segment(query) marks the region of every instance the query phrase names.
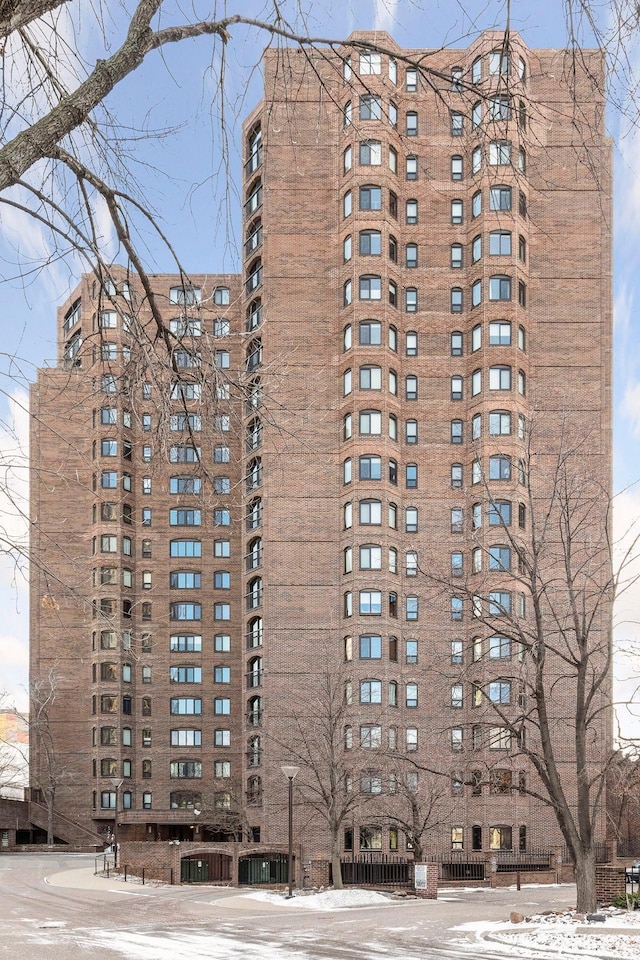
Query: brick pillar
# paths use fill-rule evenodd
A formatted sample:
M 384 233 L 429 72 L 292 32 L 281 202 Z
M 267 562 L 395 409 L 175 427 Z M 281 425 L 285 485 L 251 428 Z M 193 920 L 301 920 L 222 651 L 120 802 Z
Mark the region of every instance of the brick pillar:
M 416 863 L 414 867 L 414 874 L 415 892 L 416 896 L 427 899 L 437 899 L 438 873 L 438 863 Z

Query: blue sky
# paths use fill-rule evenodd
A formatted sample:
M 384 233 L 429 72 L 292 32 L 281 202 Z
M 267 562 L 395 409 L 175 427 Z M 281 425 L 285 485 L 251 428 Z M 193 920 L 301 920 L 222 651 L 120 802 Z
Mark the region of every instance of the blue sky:
M 133 175 L 142 194 L 149 198 L 186 267 L 193 273 L 237 269 L 237 258 L 227 236 L 226 204 L 237 210 L 235 176 L 238 172 L 239 122 L 260 97 L 259 57 L 266 36 L 237 25 L 227 46 L 226 103 L 232 179 L 230 188 L 221 163 L 220 102 L 216 98 L 217 60 L 212 60 L 211 43 L 206 38 L 166 49 L 163 58 L 155 55 L 112 95 L 108 103 L 124 130 L 133 129 L 126 149 L 134 156 Z M 6 471 L 13 498 L 25 494 L 26 389 L 38 366 L 53 364 L 55 355 L 55 309 L 75 284 L 82 266 L 74 257 L 56 261 L 42 270 L 34 269 L 34 260 L 48 252 L 51 244 L 38 225 L 0 206 L 0 300 L 3 318 L 0 368 L 0 471 Z M 615 332 L 617 349 L 615 367 L 615 489 L 620 492 L 615 516 L 619 530 L 626 529 L 640 514 L 640 495 L 636 487 L 640 474 L 640 356 L 637 351 L 638 321 L 635 315 L 638 235 L 640 228 L 640 144 L 637 134 L 611 109 L 607 122 L 616 141 L 615 268 Z M 488 0 L 352 0 L 338 5 L 327 0 L 299 0 L 310 35 L 340 39 L 355 29 L 386 29 L 402 47 L 466 46 L 482 29 L 505 26 L 506 3 Z M 0 686 L 23 703 L 27 677 L 28 606 L 23 573 L 0 552 L 0 596 L 3 602 L 3 622 L 0 628 Z M 511 25 L 531 47 L 562 47 L 565 42 L 564 5 L 556 0 L 513 0 Z M 67 36 L 91 61 L 105 54 L 90 0 L 71 0 L 69 17 L 79 16 L 74 32 L 67 22 Z M 211 10 L 265 17 L 269 0 L 229 0 L 195 7 L 198 15 L 211 16 Z M 0 499 L 0 535 L 20 539 L 27 530 L 13 502 Z M 619 617 L 630 624 L 617 630 L 620 638 L 636 632 L 635 611 L 640 604 L 638 589 L 619 608 Z M 147 266 L 155 272 L 173 271 L 174 265 L 148 234 Z M 109 14 L 116 22 L 107 24 L 108 35 L 119 40 L 125 22 L 121 9 L 133 5 L 127 0 Z M 96 216 L 104 222 L 105 247 L 115 253 L 104 212 L 97 207 Z M 146 140 L 137 131 L 175 128 L 164 136 Z M 281 7 L 290 13 L 299 4 L 289 0 Z M 632 65 L 638 51 L 630 50 Z

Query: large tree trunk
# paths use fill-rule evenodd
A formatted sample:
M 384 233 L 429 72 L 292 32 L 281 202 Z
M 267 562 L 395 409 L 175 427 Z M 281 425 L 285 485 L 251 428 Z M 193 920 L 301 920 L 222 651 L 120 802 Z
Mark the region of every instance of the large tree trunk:
M 576 906 L 578 911 L 583 913 L 594 912 L 597 908 L 597 903 L 595 877 L 595 852 L 591 849 L 586 852 L 576 849 L 575 858 L 575 870 L 577 890 L 577 901 Z
M 343 889 L 342 871 L 341 867 L 339 835 L 338 831 L 332 831 L 331 840 L 331 860 L 333 885 L 335 889 Z

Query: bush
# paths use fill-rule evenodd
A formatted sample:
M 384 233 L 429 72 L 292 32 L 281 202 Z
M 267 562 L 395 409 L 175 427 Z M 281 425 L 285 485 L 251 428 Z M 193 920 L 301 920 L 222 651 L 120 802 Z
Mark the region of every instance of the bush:
M 631 909 L 633 910 L 640 909 L 640 892 L 636 893 L 625 894 L 619 895 L 612 899 L 611 904 L 614 907 L 624 909 Z

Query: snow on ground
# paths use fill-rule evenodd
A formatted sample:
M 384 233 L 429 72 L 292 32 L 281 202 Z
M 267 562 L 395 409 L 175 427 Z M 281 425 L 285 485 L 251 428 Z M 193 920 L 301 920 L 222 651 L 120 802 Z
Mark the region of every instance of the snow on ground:
M 374 891 L 353 888 L 340 890 L 329 890 L 314 894 L 295 895 L 292 899 L 285 898 L 280 894 L 271 893 L 266 891 L 257 891 L 245 894 L 244 897 L 263 901 L 274 905 L 327 911 L 361 907 L 388 905 L 392 902 L 389 896 Z
M 456 926 L 453 930 L 467 933 L 475 932 L 478 939 L 504 945 L 505 951 L 513 955 L 514 948 L 543 951 L 549 956 L 580 956 L 582 960 L 609 958 L 616 960 L 637 960 L 640 956 L 640 917 L 637 913 L 622 911 L 604 911 L 606 922 L 589 924 L 585 920 L 570 913 L 532 916 L 522 925 L 487 922 L 471 922 Z

